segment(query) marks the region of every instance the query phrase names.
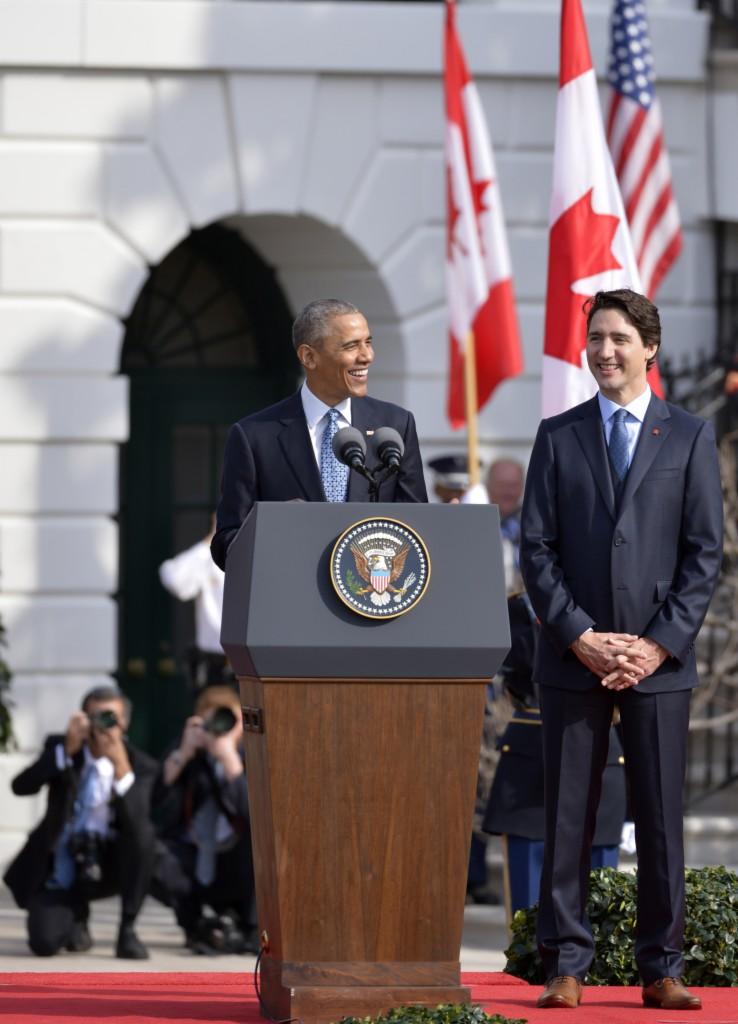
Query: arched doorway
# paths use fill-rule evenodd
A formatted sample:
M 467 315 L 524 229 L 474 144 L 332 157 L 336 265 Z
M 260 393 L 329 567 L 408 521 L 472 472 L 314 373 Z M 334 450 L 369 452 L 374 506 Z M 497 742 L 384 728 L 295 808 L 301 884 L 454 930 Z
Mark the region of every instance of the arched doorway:
M 120 370 L 130 378 L 130 435 L 121 452 L 120 481 L 119 677 L 121 686 L 134 702 L 135 712 L 131 733 L 134 743 L 156 754 L 175 737 L 191 707 L 186 671 L 187 651 L 194 637 L 193 605 L 173 599 L 158 582 L 158 567 L 162 561 L 206 536 L 218 496 L 222 453 L 228 428 L 235 420 L 284 396 L 295 386 L 296 368 L 290 345 L 291 314 L 272 271 L 236 231 L 217 225 L 193 232 L 152 270 L 127 322 Z

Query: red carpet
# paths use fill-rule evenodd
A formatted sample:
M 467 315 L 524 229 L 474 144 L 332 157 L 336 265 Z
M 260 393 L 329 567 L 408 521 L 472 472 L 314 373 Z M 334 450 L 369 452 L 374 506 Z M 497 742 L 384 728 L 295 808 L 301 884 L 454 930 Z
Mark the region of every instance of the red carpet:
M 74 1024 L 94 1022 L 103 1024 L 257 1024 L 261 1021 L 251 977 L 232 973 L 58 973 L 33 972 L 0 974 L 0 1024 Z M 535 1010 L 535 999 L 540 990 L 504 974 L 463 974 L 463 982 L 471 987 L 473 1000 L 490 1012 L 527 1020 L 532 1024 L 680 1024 L 738 1024 L 738 988 L 702 989 L 703 1010 L 677 1013 L 643 1008 L 637 988 L 587 988 L 582 1006 L 577 1010 L 557 1010 L 552 1019 L 551 1011 Z

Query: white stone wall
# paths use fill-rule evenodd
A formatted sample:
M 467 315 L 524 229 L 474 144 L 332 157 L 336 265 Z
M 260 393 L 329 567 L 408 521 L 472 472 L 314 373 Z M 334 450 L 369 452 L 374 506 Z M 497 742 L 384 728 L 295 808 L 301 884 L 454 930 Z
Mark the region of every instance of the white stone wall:
M 44 733 L 60 724 L 83 690 L 105 679 L 115 666 L 117 558 L 117 445 L 127 437 L 127 382 L 118 375 L 122 324 L 149 272 L 192 228 L 224 219 L 238 228 L 275 268 L 293 309 L 322 293 L 347 296 L 367 313 L 378 343 L 373 393 L 404 403 L 415 411 L 426 456 L 463 446 L 463 436 L 451 433 L 444 419 L 446 361 L 442 53 L 443 4 L 239 2 L 224 0 L 0 0 L 0 484 L 0 611 L 8 629 L 19 735 L 24 752 L 35 748 Z M 507 451 L 525 457 L 537 423 L 547 247 L 547 224 L 558 56 L 558 4 L 553 0 L 493 0 L 460 6 L 459 27 L 482 95 L 498 160 L 525 346 L 526 374 L 502 386 L 480 419 L 484 457 Z M 712 239 L 707 150 L 706 21 L 687 0 L 651 0 L 652 28 L 677 194 L 685 226 L 685 253 L 661 292 L 667 347 L 678 352 L 712 342 L 714 332 Z M 605 67 L 607 2 L 586 2 L 593 55 L 600 71 Z M 4 827 L 25 828 L 28 802 L 10 801 Z

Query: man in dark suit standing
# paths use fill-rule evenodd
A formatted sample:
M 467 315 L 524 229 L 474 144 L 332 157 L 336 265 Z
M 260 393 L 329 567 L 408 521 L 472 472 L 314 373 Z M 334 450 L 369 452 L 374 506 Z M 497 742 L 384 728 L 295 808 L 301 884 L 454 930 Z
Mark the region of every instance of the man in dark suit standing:
M 374 358 L 373 342 L 366 319 L 355 306 L 343 301 L 328 299 L 311 302 L 301 311 L 293 325 L 293 345 L 305 374 L 305 382 L 298 393 L 236 423 L 230 430 L 226 446 L 216 530 L 211 549 L 215 562 L 224 570 L 227 550 L 255 501 L 368 501 L 368 482 L 339 462 L 331 447 L 332 436 L 342 427 L 353 426 L 369 438 L 381 426 L 393 427 L 403 438 L 405 451 L 400 470 L 382 485 L 379 498 L 389 502 L 427 502 L 427 496 L 413 415 L 399 406 L 367 397 L 368 372 Z
M 643 983 L 643 1003 L 671 1010 L 699 1008 L 700 1001 L 683 986 L 684 869 L 682 799 L 691 688 L 698 684 L 694 644 L 716 584 L 722 553 L 722 498 L 714 435 L 711 425 L 659 399 L 648 388 L 647 375 L 661 342 L 658 309 L 644 297 L 627 289 L 597 293 L 587 304 L 587 363 L 600 389 L 594 399 L 541 423 L 531 457 L 523 506 L 521 562 L 528 593 L 542 625 L 535 670 L 542 712 L 545 776 L 546 835 L 538 920 L 538 943 L 548 982 L 538 1004 L 543 1007 L 577 1006 L 581 998 L 581 985 L 593 958 L 593 941 L 585 910 L 592 839 L 613 708 L 619 706 L 638 851 L 638 915 L 634 952 Z
M 43 818 L 3 876 L 19 907 L 28 910 L 27 926 L 30 949 L 38 956 L 52 956 L 63 949 L 83 953 L 93 946 L 87 924 L 90 901 L 115 894 L 121 895 L 121 917 L 115 955 L 127 959 L 146 959 L 149 953 L 134 932 L 134 923 L 147 892 L 154 858 L 154 830 L 149 818 L 152 788 L 158 772 L 157 762 L 128 744 L 125 737 L 131 705 L 121 692 L 112 687 L 98 687 L 85 695 L 81 710 L 71 716 L 65 733 L 47 737 L 40 757 L 13 780 L 12 789 L 16 796 L 33 796 L 47 786 L 47 807 Z

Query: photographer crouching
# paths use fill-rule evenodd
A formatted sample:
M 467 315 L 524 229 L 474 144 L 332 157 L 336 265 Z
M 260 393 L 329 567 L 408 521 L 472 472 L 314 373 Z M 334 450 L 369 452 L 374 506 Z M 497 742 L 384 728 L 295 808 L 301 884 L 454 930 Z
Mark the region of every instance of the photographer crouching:
M 161 822 L 159 847 L 151 894 L 173 909 L 190 950 L 203 954 L 258 952 L 253 901 L 254 887 L 246 778 L 241 744 L 243 728 L 239 698 L 229 686 L 212 686 L 202 691 L 196 702 L 193 716 L 186 721 L 178 747 L 165 759 L 154 797 L 155 815 Z
M 90 901 L 117 894 L 121 896 L 121 915 L 115 956 L 126 959 L 146 959 L 148 952 L 135 933 L 134 924 L 148 889 L 153 863 L 155 836 L 149 817 L 151 794 L 158 767 L 156 761 L 127 744 L 125 737 L 130 718 L 130 701 L 113 686 L 95 688 L 85 696 L 80 710 L 70 717 L 65 734 L 47 736 L 40 758 L 14 778 L 11 788 L 16 796 L 33 796 L 48 786 L 46 813 L 3 876 L 19 907 L 28 910 L 27 927 L 30 950 L 38 956 L 52 956 L 63 950 L 85 953 L 93 945 L 88 926 Z

